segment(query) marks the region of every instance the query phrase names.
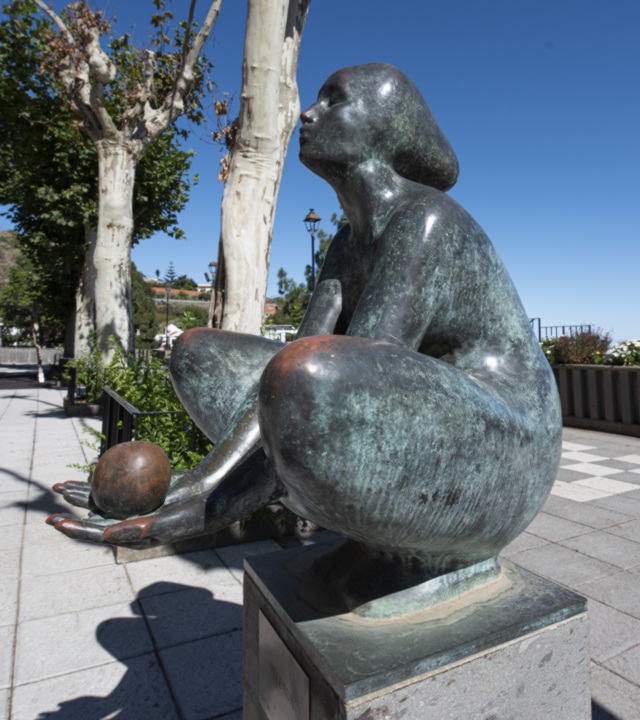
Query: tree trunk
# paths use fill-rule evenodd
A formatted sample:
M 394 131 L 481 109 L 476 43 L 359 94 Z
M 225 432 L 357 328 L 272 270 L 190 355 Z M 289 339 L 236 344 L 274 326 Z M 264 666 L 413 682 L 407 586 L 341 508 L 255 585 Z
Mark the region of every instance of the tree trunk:
M 85 228 L 85 256 L 81 275 L 76 295 L 75 323 L 73 349 L 72 355 L 78 357 L 89 352 L 91 335 L 95 330 L 95 273 L 93 261 L 97 238 L 97 230 L 90 228 Z
M 211 315 L 215 324 L 226 329 L 259 334 L 263 320 L 274 218 L 285 154 L 299 113 L 299 101 L 295 77 L 301 37 L 310 0 L 273 0 L 267 3 L 256 0 L 249 0 L 243 64 L 243 76 L 238 137 L 233 148 L 222 203 L 219 261 Z
M 133 351 L 133 333 L 130 264 L 130 252 L 133 228 L 133 215 L 132 208 L 135 173 L 137 158 L 124 144 L 104 140 L 97 142 L 99 181 L 99 205 L 97 235 L 93 253 L 90 259 L 94 273 L 94 302 L 98 311 L 95 315 L 96 338 L 105 360 L 109 359 L 114 352 L 109 347 L 109 340 L 113 335 L 126 351 Z

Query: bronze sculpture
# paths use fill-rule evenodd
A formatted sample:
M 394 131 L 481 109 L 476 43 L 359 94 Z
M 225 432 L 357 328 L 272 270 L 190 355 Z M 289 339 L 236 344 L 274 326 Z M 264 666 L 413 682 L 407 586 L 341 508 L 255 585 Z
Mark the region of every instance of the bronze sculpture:
M 173 383 L 187 411 L 217 446 L 196 468 L 174 478 L 164 505 L 153 514 L 118 522 L 97 516 L 81 519 L 59 513 L 47 521 L 70 537 L 140 548 L 211 532 L 278 498 L 294 511 L 350 538 L 349 552 L 366 572 L 367 559 L 391 558 L 390 567 L 418 567 L 422 579 L 486 563 L 529 524 L 542 505 L 554 481 L 560 454 L 561 422 L 555 382 L 512 283 L 489 239 L 466 211 L 444 193 L 457 181 L 458 162 L 418 90 L 402 72 L 386 64 L 376 63 L 337 70 L 324 84 L 315 103 L 301 114 L 300 161 L 332 185 L 350 223 L 334 237 L 296 341 L 284 347 L 263 338 L 208 329 L 188 330 L 176 343 L 171 364 Z M 68 482 L 55 487 L 73 505 L 89 507 L 87 484 Z

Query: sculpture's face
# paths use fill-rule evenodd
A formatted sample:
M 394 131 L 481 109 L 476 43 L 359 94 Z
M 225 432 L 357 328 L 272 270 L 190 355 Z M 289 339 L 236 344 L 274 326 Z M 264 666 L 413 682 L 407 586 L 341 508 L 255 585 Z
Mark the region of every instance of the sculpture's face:
M 373 157 L 384 155 L 385 136 L 388 137 L 388 121 L 389 95 L 393 88 L 393 82 L 385 79 L 378 73 L 368 71 L 367 66 L 357 66 L 335 72 L 322 86 L 317 101 L 301 114 L 303 125 L 300 131 L 300 160 L 310 169 L 329 181 L 336 171 L 344 172 L 345 166 L 356 164 Z

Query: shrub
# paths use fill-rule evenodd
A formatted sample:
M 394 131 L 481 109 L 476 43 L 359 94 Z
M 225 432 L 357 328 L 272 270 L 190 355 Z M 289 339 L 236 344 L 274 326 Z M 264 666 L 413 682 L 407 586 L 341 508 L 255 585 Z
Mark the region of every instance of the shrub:
M 631 366 L 635 366 L 640 365 L 640 338 L 628 340 L 615 344 L 607 353 L 607 358 L 610 363 L 614 365 Z
M 543 341 L 542 347 L 547 357 L 552 364 L 603 364 L 607 362 L 606 354 L 611 341 L 609 334 L 599 329 L 592 332 L 578 332 L 570 335 Z
M 102 388 L 107 385 L 139 410 L 164 413 L 141 418 L 139 426 L 138 439 L 156 443 L 164 449 L 174 470 L 187 469 L 195 466 L 212 448 L 212 444 L 198 428 L 194 428 L 192 442 L 192 423 L 187 414 L 168 414 L 172 411 L 185 411 L 173 389 L 167 365 L 151 354 L 127 355 L 118 344 L 114 342 L 114 356 L 108 364 L 103 363 L 96 341 L 92 338 L 92 350 L 87 356 L 74 360 L 73 364 L 76 368 L 76 383 L 86 386 L 87 400 L 98 402 L 102 399 Z

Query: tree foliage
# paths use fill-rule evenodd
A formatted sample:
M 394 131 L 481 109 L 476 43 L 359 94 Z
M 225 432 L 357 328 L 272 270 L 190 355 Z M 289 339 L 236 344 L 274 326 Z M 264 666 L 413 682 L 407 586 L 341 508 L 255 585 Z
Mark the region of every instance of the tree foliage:
M 50 316 L 50 327 L 64 326 L 74 316 L 76 291 L 85 258 L 87 229 L 96 228 L 98 209 L 98 159 L 94 145 L 70 117 L 68 103 L 57 78 L 46 61 L 52 29 L 49 22 L 37 14 L 35 4 L 29 0 L 20 0 L 4 6 L 5 15 L 0 25 L 0 125 L 3 140 L 0 149 L 0 203 L 8 206 L 6 214 L 18 231 L 21 246 L 37 279 L 33 291 L 39 304 Z M 161 231 L 178 238 L 184 237 L 176 218 L 188 199 L 190 183 L 189 173 L 192 153 L 181 148 L 182 132 L 171 126 L 150 145 L 141 157 L 137 170 L 133 201 L 133 243 Z M 128 40 L 119 39 L 112 42 L 112 51 L 119 63 L 121 81 L 105 94 L 105 104 L 118 113 L 125 103 L 125 88 L 136 79 L 135 49 Z

